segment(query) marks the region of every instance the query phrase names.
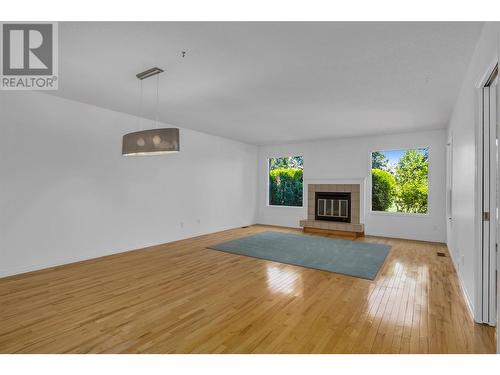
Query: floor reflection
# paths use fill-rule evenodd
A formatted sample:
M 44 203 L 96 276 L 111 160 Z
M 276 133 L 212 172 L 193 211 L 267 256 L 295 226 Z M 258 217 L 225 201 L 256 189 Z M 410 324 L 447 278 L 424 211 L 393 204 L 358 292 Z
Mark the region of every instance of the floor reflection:
M 402 327 L 410 327 L 421 320 L 426 318 L 428 310 L 428 291 L 430 287 L 430 281 L 429 268 L 426 264 L 410 265 L 395 261 L 390 269 L 386 274 L 380 275 L 375 285 L 370 289 L 365 312 L 373 321 L 379 320 L 385 323 L 396 324 Z M 410 305 L 406 297 L 410 295 L 412 297 Z
M 296 270 L 278 267 L 279 266 L 267 265 L 267 285 L 269 290 L 274 293 L 278 293 L 296 296 L 301 296 L 303 291 L 303 286 L 302 277 L 301 273 L 296 271 Z

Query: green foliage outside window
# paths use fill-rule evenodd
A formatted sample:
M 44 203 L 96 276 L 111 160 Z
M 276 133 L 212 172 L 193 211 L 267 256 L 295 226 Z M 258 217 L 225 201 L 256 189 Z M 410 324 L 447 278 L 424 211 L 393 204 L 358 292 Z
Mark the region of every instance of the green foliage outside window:
M 294 206 L 302 206 L 303 194 L 303 156 L 296 156 L 295 157 L 269 158 L 269 205 Z
M 372 152 L 372 169 L 376 169 L 383 170 L 387 168 L 388 164 L 388 160 L 384 154 L 382 152 L 376 151 L 377 152 Z
M 424 214 L 428 212 L 428 174 L 429 170 L 428 157 L 428 149 L 424 148 L 420 149 L 416 149 L 389 151 L 378 151 L 372 153 L 372 211 L 378 211 L 416 213 Z
M 374 168 L 372 171 L 372 209 L 376 211 L 386 211 L 392 206 L 394 202 L 395 192 L 395 180 L 394 176 L 390 173 L 382 169 Z

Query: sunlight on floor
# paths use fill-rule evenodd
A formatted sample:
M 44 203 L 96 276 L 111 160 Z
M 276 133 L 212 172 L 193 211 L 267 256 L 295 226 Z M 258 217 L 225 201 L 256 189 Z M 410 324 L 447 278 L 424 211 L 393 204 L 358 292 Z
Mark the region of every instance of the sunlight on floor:
M 300 273 L 292 269 L 285 269 L 276 266 L 268 265 L 267 268 L 267 282 L 268 288 L 271 292 L 292 295 L 297 296 L 301 296 L 303 291 L 303 286 L 302 277 Z

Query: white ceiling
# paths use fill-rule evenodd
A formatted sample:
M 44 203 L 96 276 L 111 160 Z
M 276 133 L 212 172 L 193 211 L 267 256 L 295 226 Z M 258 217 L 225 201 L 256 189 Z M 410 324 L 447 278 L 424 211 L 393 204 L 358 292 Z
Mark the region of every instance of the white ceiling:
M 160 120 L 174 125 L 256 144 L 266 144 L 315 139 L 434 129 L 446 127 L 466 69 L 482 27 L 482 23 L 341 23 L 337 22 L 327 23 L 108 23 L 63 23 L 59 24 L 60 88 L 54 95 L 140 116 L 139 83 L 134 74 L 154 66 L 166 69 L 160 78 Z M 144 81 L 144 117 L 155 119 L 155 77 Z M 187 50 L 186 58 L 181 58 L 181 50 Z

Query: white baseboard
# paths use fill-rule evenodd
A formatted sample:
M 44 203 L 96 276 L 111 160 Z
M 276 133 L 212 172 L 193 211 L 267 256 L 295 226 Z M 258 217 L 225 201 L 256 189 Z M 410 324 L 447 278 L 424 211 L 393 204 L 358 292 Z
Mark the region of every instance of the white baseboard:
M 464 297 L 467 306 L 473 320 L 477 322 L 474 305 L 464 285 L 463 281 L 459 272 L 458 271 L 459 269 L 454 256 L 454 252 L 450 249 L 450 247 L 447 243 L 446 245 L 448 249 L 448 252 L 450 255 L 454 269 L 458 279 L 460 288 Z

